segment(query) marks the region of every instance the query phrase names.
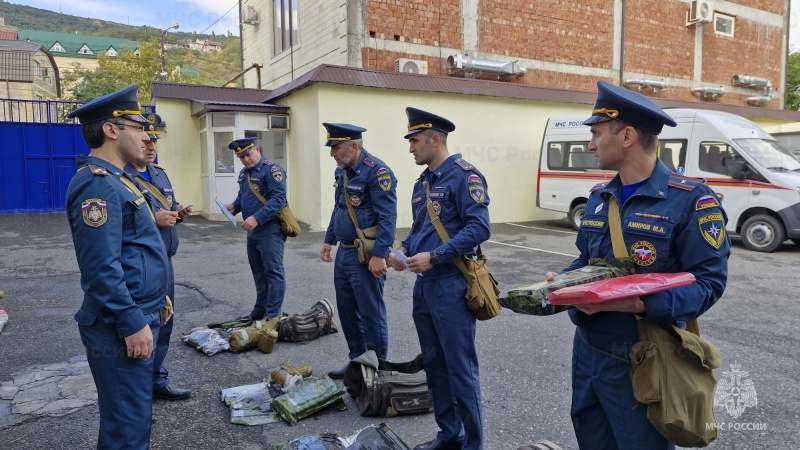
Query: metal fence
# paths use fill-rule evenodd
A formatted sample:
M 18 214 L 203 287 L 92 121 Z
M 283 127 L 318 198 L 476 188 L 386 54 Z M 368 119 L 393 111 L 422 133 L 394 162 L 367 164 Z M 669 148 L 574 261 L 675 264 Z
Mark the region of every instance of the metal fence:
M 0 99 L 0 122 L 33 123 L 70 124 L 78 124 L 77 119 L 67 117 L 71 112 L 84 104 L 84 102 L 78 102 L 47 100 L 30 100 L 8 99 Z M 146 115 L 155 111 L 154 106 L 142 106 L 142 113 Z

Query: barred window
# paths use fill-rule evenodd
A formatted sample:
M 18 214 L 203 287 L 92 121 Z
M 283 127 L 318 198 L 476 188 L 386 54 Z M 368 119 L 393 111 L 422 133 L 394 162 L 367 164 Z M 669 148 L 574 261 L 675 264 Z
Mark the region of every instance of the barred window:
M 33 54 L 26 51 L 0 50 L 0 80 L 27 82 L 32 82 L 34 78 Z

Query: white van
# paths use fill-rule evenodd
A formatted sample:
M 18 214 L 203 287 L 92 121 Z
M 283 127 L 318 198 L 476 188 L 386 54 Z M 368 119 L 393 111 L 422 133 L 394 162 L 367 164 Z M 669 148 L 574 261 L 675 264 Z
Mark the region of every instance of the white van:
M 705 179 L 707 184 L 718 194 L 728 217 L 727 232 L 732 235 L 739 235 L 747 249 L 769 252 L 778 249 L 786 238 L 800 245 L 800 160 L 784 148 L 770 135 L 748 120 L 736 115 L 716 111 L 687 109 L 664 109 L 677 123 L 676 127 L 664 127 L 659 137 L 659 156 L 670 169 L 685 175 Z M 590 136 L 589 127 L 582 124 L 587 116 L 549 118 L 541 149 L 537 186 L 536 206 L 566 213 L 573 227 L 579 228 L 590 190 L 595 184 L 612 179 L 616 172 L 598 170 L 593 154 L 587 151 Z

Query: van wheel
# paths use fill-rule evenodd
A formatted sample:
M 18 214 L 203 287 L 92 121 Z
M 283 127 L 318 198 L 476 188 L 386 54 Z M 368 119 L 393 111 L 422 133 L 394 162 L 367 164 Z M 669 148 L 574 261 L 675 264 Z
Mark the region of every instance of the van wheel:
M 586 207 L 586 203 L 581 203 L 574 206 L 570 211 L 568 215 L 568 219 L 573 228 L 577 231 L 580 227 L 581 223 Z
M 763 252 L 772 252 L 776 250 L 781 246 L 785 239 L 785 233 L 782 224 L 774 218 L 768 215 L 756 215 L 746 220 L 742 227 L 741 236 L 745 247 L 751 250 Z

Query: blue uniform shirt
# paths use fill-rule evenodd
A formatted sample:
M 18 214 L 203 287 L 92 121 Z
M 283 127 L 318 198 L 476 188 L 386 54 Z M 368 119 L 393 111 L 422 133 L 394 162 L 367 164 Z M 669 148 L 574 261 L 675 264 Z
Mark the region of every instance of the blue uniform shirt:
M 241 212 L 244 220 L 253 215 L 260 225 L 247 234 L 257 233 L 261 229 L 266 229 L 265 225 L 270 223 L 277 226 L 277 214 L 286 204 L 286 172 L 282 167 L 262 156 L 261 161 L 252 169 L 243 168 L 240 172 L 238 180 L 239 186 L 239 193 L 233 203 L 234 209 L 234 215 Z M 250 182 L 255 186 L 257 191 L 267 200 L 266 204 L 262 203 L 247 184 L 248 180 L 248 172 L 250 176 Z
M 166 209 L 173 212 L 179 204 L 175 198 L 174 191 L 164 169 L 160 166 L 156 164 L 148 164 L 145 173 L 151 178 L 146 181 L 158 189 L 160 193 L 166 198 L 168 205 L 163 205 L 159 199 L 154 195 L 150 193 L 148 188 L 139 183 L 141 189 L 151 208 L 154 213 L 162 209 Z M 176 227 L 164 227 L 159 229 L 169 257 L 173 257 L 177 251 L 179 243 L 178 233 Z M 124 169 L 138 182 L 138 177 L 146 178 L 142 173 L 137 171 L 133 166 L 129 164 Z
M 141 330 L 148 324 L 143 315 L 158 311 L 164 306 L 168 283 L 168 261 L 165 247 L 144 197 L 132 192 L 120 179 L 124 171 L 104 160 L 86 155 L 77 157 L 78 172 L 72 178 L 67 193 L 67 213 L 81 275 L 81 284 L 85 294 L 80 314 L 93 315 L 115 325 L 120 337 L 127 337 Z
M 477 246 L 491 237 L 491 229 L 488 208 L 490 202 L 485 179 L 481 173 L 469 163 L 461 159 L 461 154 L 450 155 L 432 174 L 427 168 L 413 186 L 412 209 L 413 224 L 410 232 L 403 244 L 410 256 L 427 251 L 436 251 L 441 262 L 423 274 L 425 278 L 429 279 L 452 274 L 459 271 L 452 259 L 460 255 L 470 255 L 475 254 Z M 426 184 L 432 179 L 430 195 L 434 210 L 451 239 L 448 243 L 444 244 L 429 218 L 426 202 Z
M 662 162 L 658 161 L 655 170 L 645 184 L 620 206 L 621 222 L 626 247 L 635 260 L 636 273 L 662 273 L 691 272 L 696 278 L 696 282 L 687 286 L 642 296 L 646 309 L 645 318 L 656 322 L 669 323 L 696 319 L 715 303 L 723 293 L 727 279 L 727 263 L 730 252 L 730 242 L 725 229 L 726 216 L 715 193 L 699 180 L 672 173 Z M 576 269 L 587 265 L 590 258 L 614 258 L 608 222 L 608 199 L 613 195 L 619 202 L 622 197 L 622 185 L 618 174 L 606 185 L 594 187 L 588 201 L 576 242 L 580 255 L 565 271 Z M 617 341 L 619 336 L 628 341 L 635 341 L 638 337 L 635 316 L 629 313 L 602 312 L 590 316 L 572 308 L 570 315 L 574 323 L 590 333 L 595 332 L 593 345 L 602 347 Z
M 355 227 L 349 213 L 346 202 L 351 202 L 361 230 L 375 226 L 379 226 L 373 256 L 387 258 L 394 240 L 396 223 L 396 187 L 397 181 L 392 171 L 381 161 L 362 148 L 359 160 L 352 168 L 343 169 L 337 168 L 335 172 L 335 206 L 327 230 L 324 242 L 333 246 L 337 241 L 351 245 L 356 238 Z M 346 172 L 348 180 L 345 186 L 344 180 Z

